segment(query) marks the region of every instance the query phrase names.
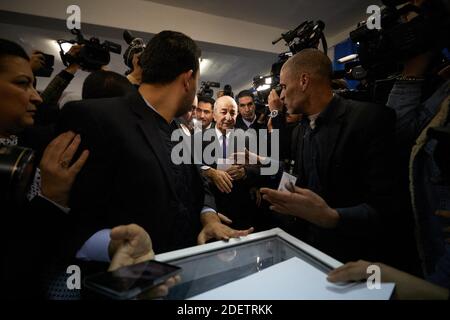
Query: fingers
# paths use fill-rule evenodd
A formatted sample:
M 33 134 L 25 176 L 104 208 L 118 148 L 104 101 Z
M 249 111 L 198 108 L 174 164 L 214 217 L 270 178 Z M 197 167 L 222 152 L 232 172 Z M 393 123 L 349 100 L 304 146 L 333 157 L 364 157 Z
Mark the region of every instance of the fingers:
M 68 163 L 70 163 L 80 144 L 81 140 L 80 135 L 77 134 L 66 148 L 60 158 L 61 161 L 65 161 Z
M 156 287 L 155 287 L 144 293 L 139 296 L 140 299 L 154 299 L 163 297 L 167 295 L 169 291 L 169 289 L 166 284 L 163 284 Z
M 165 281 L 165 283 L 164 283 L 169 289 L 177 284 L 181 281 L 181 279 L 180 275 L 175 275 L 177 276 L 172 277 Z
M 86 162 L 89 156 L 89 152 L 88 150 L 84 150 L 77 161 L 72 165 L 70 169 L 69 169 L 72 174 L 78 174 Z
M 229 225 L 232 224 L 232 220 L 230 219 L 226 216 L 220 213 L 218 213 L 219 218 L 221 221 L 221 222 Z
M 288 214 L 289 213 L 287 209 L 286 208 L 282 206 L 277 204 L 278 205 L 271 205 L 270 208 L 269 206 L 270 210 L 280 213 L 284 214 Z
M 261 194 L 257 189 L 256 194 L 256 206 L 259 207 L 261 206 L 262 196 L 261 198 Z
M 45 150 L 41 161 L 41 165 L 54 167 L 55 165 L 61 166 L 66 169 L 69 169 L 71 174 L 76 175 L 82 168 L 86 162 L 89 155 L 88 150 L 84 150 L 77 161 L 69 168 L 69 164 L 70 164 L 75 154 L 78 149 L 81 142 L 81 138 L 80 135 L 77 135 L 73 132 L 69 131 L 68 132 L 61 134 L 50 143 Z
M 218 174 L 216 186 L 218 187 L 220 191 L 226 193 L 230 193 L 232 189 L 232 182 L 233 178 L 226 172 L 220 172 L 219 170 L 219 174 Z
M 149 290 L 149 291 L 144 293 L 140 295 L 139 299 L 151 299 L 160 298 L 168 295 L 170 289 L 181 281 L 181 277 L 179 275 L 175 275 L 177 276 L 172 277 L 165 281 L 165 283 L 158 286 Z
M 244 174 L 243 170 L 244 170 L 242 166 L 234 166 L 229 169 L 228 169 L 226 173 L 228 173 L 231 179 L 235 180 L 239 180 L 240 178 L 244 176 Z
M 43 156 L 42 160 L 43 162 L 47 162 L 51 160 L 55 161 L 59 161 L 60 157 L 67 147 L 75 137 L 75 133 L 71 131 L 69 131 L 60 135 L 50 142 L 50 143 L 45 150 Z
M 260 191 L 263 195 L 263 198 L 271 203 L 278 203 L 280 204 L 290 200 L 291 194 L 290 192 L 282 191 L 275 190 L 266 188 L 261 188 Z
M 206 236 L 206 232 L 202 230 L 199 235 L 197 239 L 197 241 L 198 245 L 202 245 L 206 243 L 207 239 L 208 240 Z
M 340 282 L 357 281 L 367 279 L 368 275 L 367 270 L 367 266 L 371 264 L 362 260 L 357 262 L 351 262 L 344 265 L 330 272 L 327 277 L 328 281 L 333 282 Z
M 246 236 L 254 231 L 254 228 L 252 227 L 246 230 L 237 230 L 227 227 L 227 228 L 225 231 L 227 237 L 230 238 L 237 238 Z
M 220 192 L 225 193 L 230 193 L 231 191 L 231 189 L 227 182 L 226 182 L 225 178 L 219 177 L 216 182 L 216 185 Z
M 239 230 L 238 233 L 238 237 L 243 237 L 248 235 L 254 232 L 254 227 L 252 227 L 246 230 Z
M 135 229 L 134 231 L 132 225 L 121 225 L 123 226 L 118 226 L 112 229 L 111 232 L 110 236 L 111 240 L 128 240 L 132 238 L 135 233 Z

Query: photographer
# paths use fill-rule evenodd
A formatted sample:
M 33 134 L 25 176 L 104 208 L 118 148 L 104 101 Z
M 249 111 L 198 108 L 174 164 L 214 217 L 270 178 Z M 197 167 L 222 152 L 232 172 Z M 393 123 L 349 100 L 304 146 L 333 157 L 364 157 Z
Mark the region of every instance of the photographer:
M 80 67 L 77 63 L 71 63 L 71 64 L 55 76 L 52 80 L 47 86 L 40 94 L 44 105 L 57 105 L 60 98 L 62 94 L 67 87 L 73 79 Z M 42 55 L 38 53 L 34 52 L 31 57 L 31 65 L 34 74 L 42 65 L 38 61 L 42 61 Z M 73 45 L 70 49 L 67 54 L 72 56 L 76 58 L 80 51 L 82 46 L 80 45 Z

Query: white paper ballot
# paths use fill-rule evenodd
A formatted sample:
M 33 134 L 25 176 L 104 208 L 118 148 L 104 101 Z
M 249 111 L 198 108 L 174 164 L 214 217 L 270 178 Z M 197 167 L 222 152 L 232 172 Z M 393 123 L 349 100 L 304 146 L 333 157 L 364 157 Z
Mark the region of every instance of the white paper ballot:
M 286 172 L 283 172 L 278 189 L 278 191 L 288 191 L 292 192 L 295 190 L 290 190 L 287 188 L 291 185 L 294 186 L 296 185 L 297 177 L 294 176 Z
M 275 265 L 239 280 L 235 281 L 193 297 L 192 300 L 387 300 L 391 297 L 394 287 L 394 283 L 381 283 L 380 289 L 368 289 L 366 283 L 353 283 L 346 285 L 335 285 L 327 281 L 326 274 L 300 259 L 295 257 Z

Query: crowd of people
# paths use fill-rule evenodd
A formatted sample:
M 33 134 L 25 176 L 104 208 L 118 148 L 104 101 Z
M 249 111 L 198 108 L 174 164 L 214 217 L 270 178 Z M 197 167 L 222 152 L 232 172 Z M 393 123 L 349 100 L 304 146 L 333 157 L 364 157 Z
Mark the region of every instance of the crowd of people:
M 2 279 L 9 289 L 10 297 L 23 298 L 23 286 L 32 260 L 35 283 L 26 294 L 52 299 L 51 283 L 58 280 L 68 265 L 81 263 L 89 273 L 100 268 L 112 270 L 153 258 L 154 254 L 247 235 L 253 232 L 279 227 L 345 264 L 328 275 L 330 282 L 353 281 L 368 278 L 367 267 L 372 261 L 382 267 L 382 281 L 397 283 L 396 297 L 401 299 L 418 298 L 448 299 L 450 284 L 450 195 L 449 160 L 449 129 L 449 68 L 430 70 L 436 52 L 427 52 L 405 62 L 403 73 L 398 77 L 385 106 L 343 98 L 332 90 L 332 61 L 318 49 L 305 49 L 291 57 L 282 67 L 280 76 L 281 94 L 270 92 L 267 109 L 259 113 L 253 92 L 245 89 L 234 98 L 226 95 L 216 98 L 198 95 L 200 49 L 188 35 L 173 31 L 162 31 L 151 39 L 143 52 L 133 58 L 134 70 L 126 77 L 112 71 L 100 70 L 92 72 L 84 82 L 81 100 L 58 105 L 61 95 L 79 68 L 75 63 L 58 73 L 44 91 L 37 92 L 34 71 L 40 68 L 42 58 L 39 53 L 28 54 L 15 42 L 0 38 L 0 141 L 2 145 L 14 145 L 35 149 L 38 166 L 25 199 L 20 204 L 12 201 L 2 204 L 4 216 Z M 213 149 L 213 161 L 174 163 L 172 152 L 177 142 L 171 138 L 177 129 L 183 130 L 183 141 L 194 141 L 198 135 L 212 137 L 207 141 L 202 138 L 201 153 Z M 240 149 L 233 141 L 255 133 L 258 146 L 278 143 L 279 155 L 263 154 L 247 145 Z M 180 279 L 172 278 L 141 297 L 148 298 L 164 295 Z M 296 183 L 279 191 L 280 177 L 284 170 L 297 178 Z M 266 159 L 279 163 L 277 173 L 270 175 L 261 174 Z M 421 91 L 430 73 L 439 80 L 430 94 Z M 239 154 L 259 161 L 231 161 Z M 77 55 L 80 46 L 73 46 L 70 54 Z M 271 139 L 276 129 L 280 140 Z

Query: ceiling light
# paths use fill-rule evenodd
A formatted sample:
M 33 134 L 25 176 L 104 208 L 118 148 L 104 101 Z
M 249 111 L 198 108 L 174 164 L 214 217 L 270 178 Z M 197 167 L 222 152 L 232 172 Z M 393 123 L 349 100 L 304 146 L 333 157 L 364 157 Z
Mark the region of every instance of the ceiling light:
M 202 74 L 206 73 L 206 72 L 209 67 L 211 63 L 212 62 L 208 59 L 201 58 L 200 61 L 200 73 Z

